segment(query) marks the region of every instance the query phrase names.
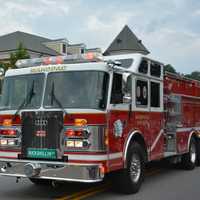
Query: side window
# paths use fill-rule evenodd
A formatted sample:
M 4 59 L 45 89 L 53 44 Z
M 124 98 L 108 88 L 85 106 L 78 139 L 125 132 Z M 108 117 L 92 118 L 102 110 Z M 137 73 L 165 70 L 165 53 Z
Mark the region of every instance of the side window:
M 123 94 L 122 90 L 123 82 L 122 75 L 120 74 L 114 73 L 113 76 L 113 83 L 112 87 L 111 100 L 111 104 L 118 104 L 123 103 Z
M 161 66 L 159 64 L 155 63 L 151 63 L 151 65 L 150 72 L 151 76 L 160 77 L 161 75 Z
M 151 82 L 151 107 L 156 107 L 154 108 L 160 107 L 160 83 L 155 82 Z
M 140 73 L 147 74 L 148 70 L 148 61 L 147 60 L 143 60 L 140 65 L 138 70 Z
M 148 82 L 146 81 L 141 80 L 137 80 L 136 83 L 136 106 L 139 107 L 146 107 L 148 104 Z

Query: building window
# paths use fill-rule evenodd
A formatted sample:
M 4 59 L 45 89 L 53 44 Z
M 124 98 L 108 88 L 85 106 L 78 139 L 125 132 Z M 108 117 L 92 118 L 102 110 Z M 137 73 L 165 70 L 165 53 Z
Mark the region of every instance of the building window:
M 81 54 L 84 54 L 85 52 L 84 48 L 81 48 Z
M 140 73 L 147 74 L 148 70 L 148 61 L 147 60 L 143 60 L 140 65 L 138 70 Z
M 152 82 L 151 83 L 151 107 L 160 107 L 160 83 Z
M 137 80 L 136 83 L 136 106 L 141 107 L 146 107 L 148 104 L 148 82 L 146 81 L 141 80 Z
M 161 75 L 161 66 L 159 64 L 155 63 L 151 63 L 151 67 L 150 72 L 151 76 L 160 77 Z
M 62 47 L 62 52 L 65 53 L 66 53 L 66 44 L 63 44 Z

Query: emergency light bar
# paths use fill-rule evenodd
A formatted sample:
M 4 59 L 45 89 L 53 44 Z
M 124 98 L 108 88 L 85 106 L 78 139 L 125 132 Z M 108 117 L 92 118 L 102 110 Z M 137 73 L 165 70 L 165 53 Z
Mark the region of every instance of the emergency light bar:
M 87 52 L 89 53 L 81 54 L 71 55 L 61 56 L 43 57 L 42 58 L 26 59 L 18 60 L 16 63 L 17 68 L 21 68 L 37 66 L 45 65 L 60 64 L 66 64 L 79 63 L 90 62 L 94 62 L 103 61 L 103 57 L 101 53 L 93 52 Z

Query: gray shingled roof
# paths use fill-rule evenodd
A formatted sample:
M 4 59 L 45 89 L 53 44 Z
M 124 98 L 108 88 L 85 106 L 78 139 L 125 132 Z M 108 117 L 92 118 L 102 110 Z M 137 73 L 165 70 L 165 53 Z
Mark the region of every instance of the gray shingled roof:
M 145 54 L 145 55 L 150 53 L 147 49 L 142 43 L 143 42 L 136 37 L 136 36 L 126 24 L 125 26 L 122 30 L 117 36 L 106 50 L 105 49 L 104 55 L 112 55 L 113 53 L 116 54 L 120 54 L 124 52 L 124 51 L 127 52 L 135 53 L 138 52 Z
M 47 42 L 53 41 L 50 39 L 23 32 L 17 31 L 15 32 L 1 36 L 0 37 L 0 52 L 4 51 L 15 50 L 16 50 L 19 43 L 22 42 L 23 46 L 28 50 L 32 51 L 46 54 L 54 56 L 54 55 L 58 55 L 58 53 L 52 49 L 51 49 L 47 47 L 42 43 Z

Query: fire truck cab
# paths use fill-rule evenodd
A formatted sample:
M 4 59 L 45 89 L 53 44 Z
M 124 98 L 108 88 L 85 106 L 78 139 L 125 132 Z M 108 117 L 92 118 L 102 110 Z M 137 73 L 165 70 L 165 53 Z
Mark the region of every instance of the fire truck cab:
M 112 173 L 115 185 L 124 193 L 134 193 L 138 191 L 144 178 L 144 170 L 147 162 L 168 158 L 181 162 L 186 169 L 192 169 L 199 164 L 200 156 L 199 150 L 200 122 L 200 82 L 183 78 L 177 75 L 163 73 L 163 64 L 146 56 L 139 54 L 129 54 L 108 56 L 104 57 L 97 53 L 86 53 L 88 54 L 66 56 L 50 57 L 22 60 L 17 61 L 18 69 L 11 69 L 6 72 L 3 86 L 3 90 L 0 107 L 0 175 L 21 178 L 29 178 L 33 183 L 38 184 L 53 181 L 101 182 L 107 174 Z

